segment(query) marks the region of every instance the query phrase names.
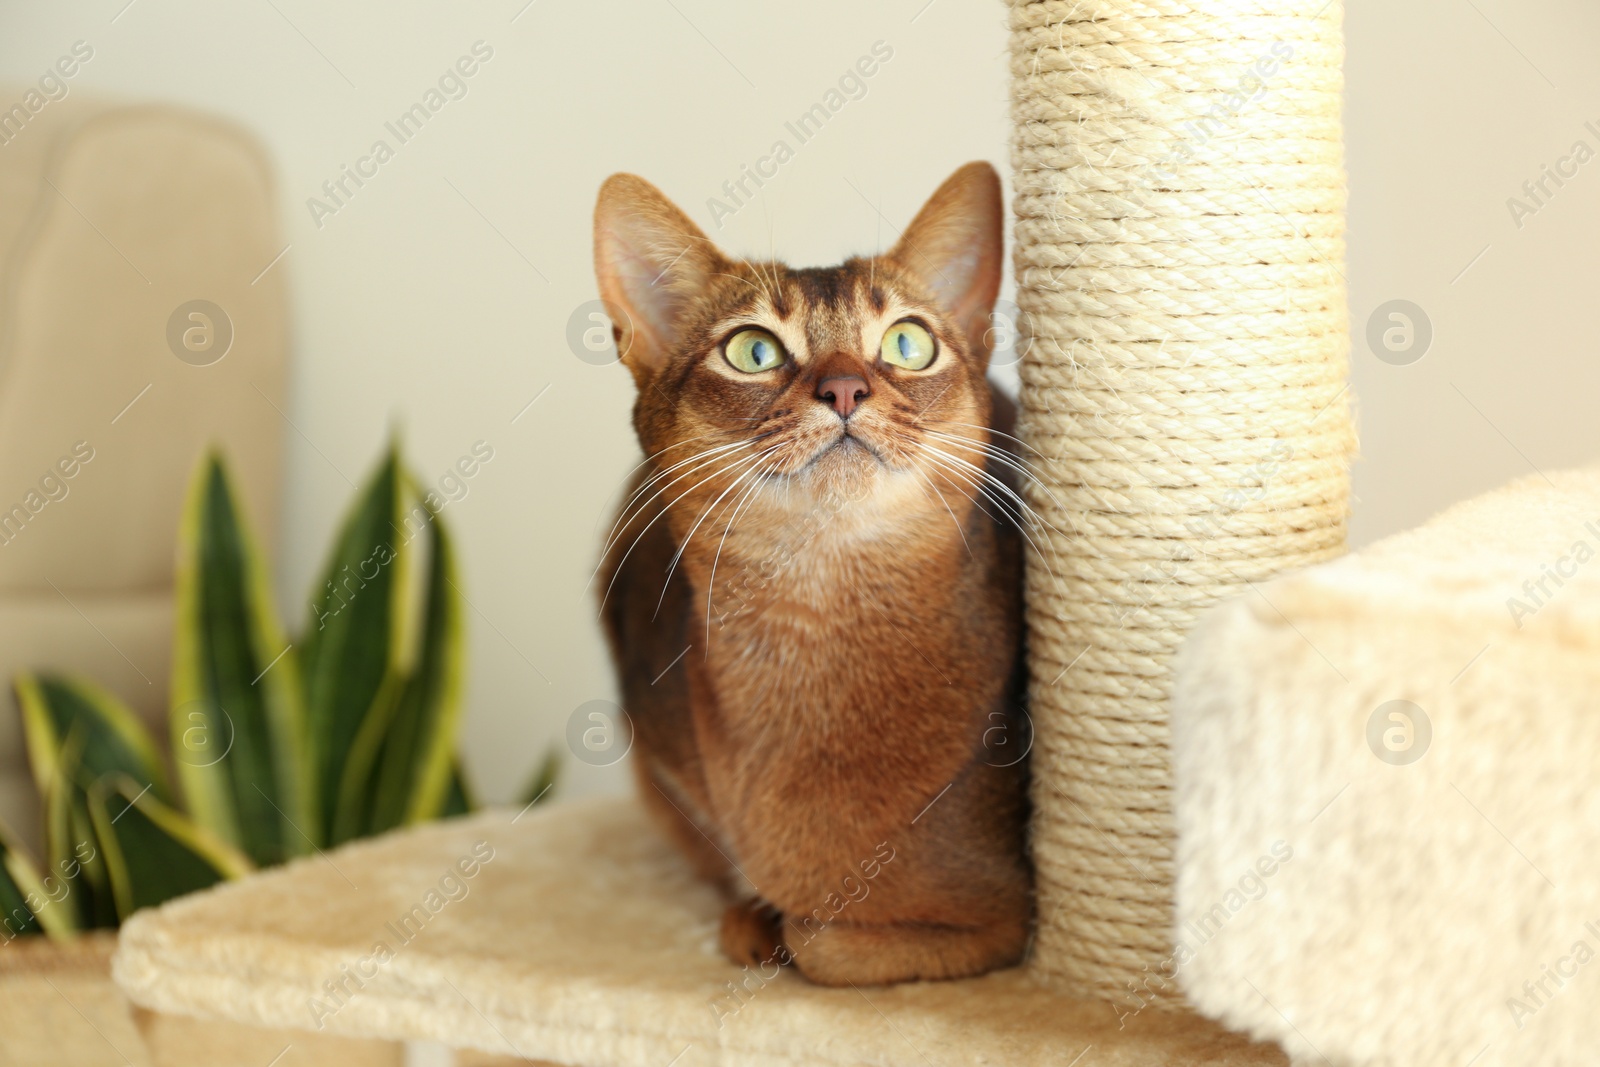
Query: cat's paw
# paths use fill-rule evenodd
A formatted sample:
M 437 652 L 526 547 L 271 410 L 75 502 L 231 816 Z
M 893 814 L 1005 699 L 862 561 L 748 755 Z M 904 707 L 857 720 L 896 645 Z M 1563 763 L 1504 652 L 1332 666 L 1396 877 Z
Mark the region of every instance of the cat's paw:
M 728 905 L 721 920 L 720 943 L 724 955 L 734 963 L 756 967 L 774 962 L 781 964 L 789 962 L 789 953 L 783 941 L 781 912 L 758 897 Z
M 936 980 L 969 977 L 1020 963 L 1026 951 L 1029 926 L 1026 915 L 970 928 L 921 924 L 861 924 L 835 921 L 819 928 L 793 931 L 790 943 L 796 968 L 812 983 L 829 986 L 890 984 L 915 980 Z

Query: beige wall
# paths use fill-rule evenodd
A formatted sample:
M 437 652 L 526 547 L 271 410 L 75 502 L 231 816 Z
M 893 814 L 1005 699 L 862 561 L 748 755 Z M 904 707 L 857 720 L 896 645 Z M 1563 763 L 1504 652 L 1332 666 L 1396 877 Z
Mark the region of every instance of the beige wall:
M 1005 10 L 994 0 L 822 0 L 798 6 L 712 0 L 434 4 L 290 0 L 226 5 L 190 0 L 113 0 L 57 5 L 0 1 L 0 84 L 32 80 L 79 38 L 96 49 L 72 88 L 180 101 L 232 116 L 256 132 L 277 161 L 286 256 L 275 266 L 291 284 L 295 358 L 280 589 L 295 620 L 335 520 L 392 423 L 403 427 L 418 474 L 435 479 L 481 439 L 496 453 L 447 513 L 463 539 L 473 647 L 467 755 L 486 795 L 506 799 L 580 702 L 612 694 L 587 581 L 616 485 L 637 456 L 626 422 L 632 387 L 623 370 L 581 362 L 564 340 L 570 314 L 593 296 L 587 216 L 603 176 L 627 168 L 654 180 L 731 249 L 820 263 L 888 241 L 947 171 L 971 157 L 1006 162 Z M 1582 139 L 1600 152 L 1600 67 L 1600 10 L 1586 0 L 1355 0 L 1350 9 L 1351 281 L 1355 385 L 1366 453 L 1356 472 L 1358 542 L 1412 524 L 1446 503 L 1529 470 L 1574 464 L 1600 453 L 1594 410 L 1600 379 L 1591 315 L 1600 233 L 1600 159 L 1588 165 L 1518 229 L 1505 201 Z M 1372 309 L 1402 297 L 1425 308 L 1436 334 L 1429 354 L 1411 367 L 1380 364 L 1361 340 Z M 879 40 L 894 53 L 814 139 L 800 146 L 783 125 L 815 103 Z M 408 144 L 385 128 L 480 39 L 494 52 Z M 716 227 L 706 200 L 782 138 L 796 149 L 759 198 Z M 306 202 L 383 137 L 396 151 L 337 213 L 314 221 Z M 574 792 L 617 787 L 621 772 L 572 766 Z

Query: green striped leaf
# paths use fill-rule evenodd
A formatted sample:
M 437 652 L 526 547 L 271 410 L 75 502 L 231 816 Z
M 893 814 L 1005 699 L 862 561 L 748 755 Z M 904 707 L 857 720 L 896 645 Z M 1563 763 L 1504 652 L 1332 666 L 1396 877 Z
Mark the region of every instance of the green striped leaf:
M 30 765 L 42 801 L 47 801 L 61 767 L 61 756 L 67 734 L 77 729 L 80 738 L 79 773 L 91 779 L 110 772 L 123 772 L 149 786 L 159 799 L 170 800 L 172 794 L 157 747 L 138 717 L 114 696 L 86 679 L 66 675 L 22 673 L 12 682 L 21 713 Z
M 81 882 L 83 867 L 75 858 L 41 873 L 30 856 L 6 826 L 0 825 L 0 881 L 8 881 L 11 889 L 0 886 L 0 896 L 9 902 L 12 889 L 21 894 L 22 904 L 34 917 L 35 924 L 52 938 L 71 939 L 82 927 L 78 913 L 78 895 L 84 891 Z M 4 912 L 6 933 L 17 932 L 15 906 L 8 903 Z M 87 843 L 78 855 L 91 860 L 97 856 L 97 850 Z
M 221 457 L 213 452 L 203 457 L 192 480 L 179 535 L 170 731 L 175 757 L 191 815 L 201 825 L 263 865 L 311 850 L 318 830 L 316 797 L 308 774 L 306 716 L 298 675 L 298 663 L 274 611 L 265 569 Z
M 551 745 L 523 791 L 518 801 L 520 807 L 526 808 L 550 799 L 560 778 L 561 764 L 558 747 Z
M 69 732 L 60 749 L 58 768 L 44 802 L 47 858 L 51 869 L 73 877 L 74 888 L 63 908 L 66 924 L 81 928 L 110 928 L 117 926 L 117 916 L 103 857 L 95 844 L 96 838 L 87 807 L 88 778 L 83 773 L 81 760 L 84 747 L 84 731 L 76 724 Z
M 394 708 L 382 731 L 383 737 L 375 767 L 367 779 L 372 803 L 365 830 L 374 834 L 437 817 L 445 810 L 456 769 L 455 743 L 462 708 L 465 650 L 462 601 L 458 586 L 453 541 L 439 514 L 432 512 L 431 537 L 420 642 Z M 345 783 L 348 792 L 356 791 L 359 780 L 352 775 Z
M 127 776 L 118 774 L 101 779 L 88 792 L 88 807 L 105 860 L 118 917 L 124 921 L 136 911 L 250 873 L 252 866 L 246 856 L 200 825 L 157 800 Z
M 66 898 L 38 913 L 45 922 L 45 930 L 56 934 L 56 928 L 77 929 L 106 929 L 117 925 L 117 907 L 110 897 L 110 882 L 106 874 L 106 862 L 95 839 L 88 806 L 88 794 L 76 777 L 61 776 L 57 779 L 45 800 L 45 855 L 50 863 L 50 875 L 67 884 Z
M 48 931 L 54 935 L 70 933 L 76 926 L 71 923 L 60 923 L 65 910 L 57 906 L 44 886 L 35 866 L 25 852 L 19 848 L 9 830 L 0 823 L 0 939 L 7 941 L 16 936 Z
M 477 810 L 480 806 L 458 757 L 453 760 L 453 765 L 449 788 L 439 818 L 449 818 L 470 813 Z
M 407 497 L 396 447 L 392 446 L 345 520 L 320 586 L 313 597 L 311 617 L 302 644 L 308 721 L 313 739 L 317 786 L 327 841 L 334 845 L 362 834 L 371 798 L 361 790 L 352 796 L 340 793 L 345 780 L 365 782 L 388 724 L 399 704 L 418 610 L 408 593 L 412 551 L 408 544 L 414 527 L 427 524 L 426 510 L 407 512 Z
M 14 680 L 29 757 L 45 816 L 46 857 L 52 878 L 71 876 L 72 888 L 67 902 L 46 909 L 50 921 L 67 928 L 96 928 L 116 926 L 116 914 L 86 806 L 85 794 L 92 781 L 106 774 L 119 773 L 129 776 L 158 799 L 170 800 L 171 788 L 153 740 L 133 712 L 112 695 L 86 679 L 61 675 L 24 673 Z

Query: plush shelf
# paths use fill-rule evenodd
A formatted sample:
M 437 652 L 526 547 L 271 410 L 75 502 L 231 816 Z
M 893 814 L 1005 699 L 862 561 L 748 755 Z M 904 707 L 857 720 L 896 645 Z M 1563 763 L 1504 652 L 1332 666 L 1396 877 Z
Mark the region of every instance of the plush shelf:
M 1337 561 L 1275 579 L 1214 610 L 1198 627 L 1181 655 L 1171 711 L 1178 839 L 1177 923 L 1191 955 L 1180 976 L 1187 995 L 1205 1014 L 1284 1046 L 1303 1063 L 1392 1067 L 1506 1067 L 1596 1063 L 1593 1025 L 1600 989 L 1584 967 L 1600 943 L 1600 789 L 1600 563 L 1600 468 L 1539 474 L 1454 506 L 1427 523 Z
M 1245 1040 L 1195 1016 L 1152 1009 L 1121 1019 L 1107 1004 L 1065 998 L 1020 969 L 969 981 L 840 990 L 815 987 L 789 972 L 767 982 L 725 962 L 715 949 L 720 903 L 658 835 L 634 801 L 606 799 L 536 809 L 526 814 L 492 812 L 356 844 L 142 913 L 125 926 L 113 968 L 117 981 L 135 1003 L 156 1012 L 343 1035 L 440 1042 L 458 1048 L 593 1067 L 819 1064 L 925 1067 L 950 1063 L 1064 1067 L 1080 1055 L 1094 1067 L 1283 1064 L 1281 1051 Z

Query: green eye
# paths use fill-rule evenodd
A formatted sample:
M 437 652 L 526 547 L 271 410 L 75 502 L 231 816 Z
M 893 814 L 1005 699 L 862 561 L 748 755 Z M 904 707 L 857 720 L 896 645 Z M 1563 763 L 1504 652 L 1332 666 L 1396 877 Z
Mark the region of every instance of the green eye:
M 778 368 L 784 361 L 784 351 L 779 341 L 767 331 L 753 328 L 739 331 L 725 343 L 724 350 L 728 362 L 737 369 L 746 373 L 758 373 Z
M 937 352 L 934 339 L 923 326 L 913 321 L 907 320 L 893 324 L 885 334 L 881 343 L 880 352 L 883 361 L 892 366 L 908 370 L 923 370 L 932 363 Z

